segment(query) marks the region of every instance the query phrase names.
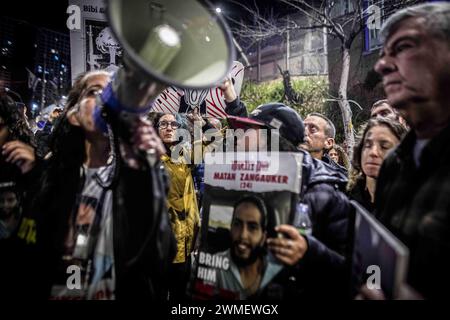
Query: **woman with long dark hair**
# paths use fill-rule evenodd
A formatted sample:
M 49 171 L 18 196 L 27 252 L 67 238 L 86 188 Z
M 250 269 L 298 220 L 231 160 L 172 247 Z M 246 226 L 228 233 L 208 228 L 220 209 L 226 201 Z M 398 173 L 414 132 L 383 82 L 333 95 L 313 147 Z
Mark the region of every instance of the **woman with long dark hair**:
M 0 148 L 1 152 L 0 157 L 0 239 L 9 238 L 16 229 L 22 212 L 23 198 L 30 184 L 29 178 L 36 162 L 34 137 L 29 127 L 23 114 L 17 105 L 12 99 L 5 95 L 0 97 Z
M 374 207 L 376 182 L 378 177 L 379 170 L 386 155 L 389 151 L 398 145 L 407 132 L 404 126 L 396 121 L 385 118 L 376 118 L 368 120 L 370 121 L 362 127 L 359 142 L 355 147 L 349 181 L 347 188 L 350 197 L 362 204 L 368 211 L 373 211 Z
M 39 266 L 38 294 L 42 297 L 54 299 L 138 299 L 163 300 L 167 295 L 167 267 L 173 256 L 173 239 L 164 204 L 165 196 L 159 169 L 148 164 L 138 151 L 156 150 L 157 154 L 163 152 L 162 144 L 149 123 L 140 119 L 132 130 L 131 144 L 122 140 L 112 122 L 107 125 L 98 114 L 97 97 L 110 81 L 110 74 L 104 71 L 94 71 L 80 75 L 75 81 L 65 109 L 55 125 L 50 142 L 50 154 L 43 176 L 41 187 L 33 206 L 36 224 L 36 242 L 42 257 Z M 75 286 L 76 290 L 68 290 L 68 267 L 82 277 L 80 287 Z
M 33 241 L 32 225 L 28 225 L 24 216 L 28 208 L 29 201 L 34 195 L 32 191 L 40 173 L 36 160 L 34 138 L 23 113 L 15 102 L 7 96 L 0 96 L 0 217 L 0 280 L 2 292 L 10 297 L 19 297 L 24 297 L 23 290 L 29 283 L 25 279 L 29 266 L 28 261 L 21 260 L 24 256 L 17 237 L 21 236 L 29 241 Z

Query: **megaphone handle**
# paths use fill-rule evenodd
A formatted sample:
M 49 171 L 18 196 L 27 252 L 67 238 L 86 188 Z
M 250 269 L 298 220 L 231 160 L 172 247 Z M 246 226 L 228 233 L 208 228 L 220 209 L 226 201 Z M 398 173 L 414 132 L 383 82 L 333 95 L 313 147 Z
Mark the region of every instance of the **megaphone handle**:
M 155 149 L 151 149 L 146 151 L 146 159 L 150 167 L 154 167 L 156 164 L 158 159 L 157 158 L 156 150 Z

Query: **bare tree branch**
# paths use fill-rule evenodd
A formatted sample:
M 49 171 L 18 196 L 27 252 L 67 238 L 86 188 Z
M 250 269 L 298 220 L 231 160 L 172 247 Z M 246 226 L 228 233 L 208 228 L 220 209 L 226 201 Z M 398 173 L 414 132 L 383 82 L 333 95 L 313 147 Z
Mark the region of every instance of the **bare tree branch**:
M 292 6 L 297 8 L 297 9 L 306 11 L 309 15 L 315 14 L 316 16 L 321 17 L 323 16 L 323 11 L 314 7 L 310 5 L 305 1 L 301 0 L 279 0 L 284 3 Z M 301 8 L 299 5 L 303 5 L 308 9 L 309 9 L 309 11 L 305 9 Z M 296 3 L 300 4 L 298 5 L 294 5 L 294 3 Z
M 323 33 L 337 38 L 341 45 L 341 66 L 338 98 L 330 95 L 331 99 L 337 102 L 343 119 L 345 138 L 350 152 L 354 143 L 351 102 L 348 98 L 348 87 L 351 82 L 351 68 L 354 64 L 351 49 L 353 43 L 362 30 L 366 27 L 368 20 L 373 20 L 375 14 L 380 13 L 381 22 L 393 12 L 399 9 L 419 2 L 421 0 L 405 0 L 401 1 L 391 0 L 376 0 L 371 3 L 377 7 L 363 7 L 362 0 L 352 0 L 352 7 L 344 12 L 339 7 L 327 0 L 318 1 L 298 0 L 277 0 L 299 15 L 298 18 L 280 18 L 266 12 L 262 15 L 257 5 L 257 1 L 253 0 L 254 9 L 235 0 L 230 1 L 238 5 L 253 17 L 253 24 L 247 25 L 229 18 L 237 27 L 233 29 L 233 33 L 250 44 L 249 48 L 259 41 L 279 37 L 283 39 L 288 31 L 305 30 L 318 30 Z M 312 51 L 304 48 L 301 52 L 302 59 L 309 55 Z M 316 63 L 305 59 L 309 63 Z M 336 4 L 341 0 L 335 0 Z

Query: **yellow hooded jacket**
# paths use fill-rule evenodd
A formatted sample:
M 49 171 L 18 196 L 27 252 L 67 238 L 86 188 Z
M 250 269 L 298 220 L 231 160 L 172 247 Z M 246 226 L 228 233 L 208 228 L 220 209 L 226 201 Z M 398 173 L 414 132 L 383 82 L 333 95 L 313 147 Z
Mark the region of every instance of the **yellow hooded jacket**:
M 163 155 L 161 158 L 170 179 L 170 188 L 168 194 L 168 198 L 167 202 L 169 215 L 173 232 L 177 241 L 177 255 L 172 263 L 183 263 L 187 261 L 188 255 L 192 252 L 194 244 L 194 237 L 200 223 L 200 219 L 193 179 L 190 168 L 187 164 L 181 162 L 177 163 L 173 162 L 169 156 Z

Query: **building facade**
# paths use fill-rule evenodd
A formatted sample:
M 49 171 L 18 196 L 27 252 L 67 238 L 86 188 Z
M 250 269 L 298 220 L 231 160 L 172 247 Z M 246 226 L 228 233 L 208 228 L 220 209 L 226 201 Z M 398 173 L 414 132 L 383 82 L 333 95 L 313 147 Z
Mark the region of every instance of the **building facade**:
M 367 11 L 369 7 L 376 5 L 380 10 L 380 21 L 373 25 L 366 20 L 362 29 L 353 41 L 350 51 L 350 70 L 348 88 L 348 99 L 355 101 L 364 109 L 360 110 L 356 105 L 352 105 L 353 109 L 353 113 L 357 123 L 362 119 L 366 119 L 369 114 L 371 106 L 375 101 L 386 98 L 384 92 L 380 78 L 373 69 L 378 58 L 381 47 L 381 43 L 380 32 L 382 24 L 396 9 L 402 3 L 394 0 L 336 0 L 334 9 L 332 13 L 334 18 L 338 21 L 345 19 L 355 14 L 356 6 L 354 1 L 360 1 L 360 8 Z M 332 36 L 328 36 L 328 55 L 330 94 L 337 97 L 341 77 L 342 67 L 342 44 L 340 40 Z M 414 1 L 414 3 L 419 3 L 424 1 Z M 351 30 L 343 30 L 347 33 Z
M 67 94 L 71 86 L 70 59 L 70 44 L 69 35 L 43 28 L 39 28 L 36 39 L 35 47 L 36 51 L 35 56 L 35 64 L 33 69 L 33 73 L 36 77 L 33 86 L 33 96 L 32 100 L 35 105 L 42 109 L 51 104 L 58 104 L 63 97 Z
M 16 100 L 21 100 L 27 105 L 30 116 L 34 117 L 44 108 L 52 104 L 56 104 L 67 94 L 71 84 L 70 71 L 70 44 L 68 34 L 37 27 L 27 22 L 3 16 L 0 19 L 0 92 L 7 90 L 13 92 L 12 97 Z
M 280 70 L 289 70 L 291 76 L 307 76 L 328 75 L 327 46 L 327 38 L 324 30 L 310 29 L 298 29 L 296 30 L 291 30 L 256 43 L 246 51 L 250 65 L 246 71 L 246 79 L 257 82 L 274 80 L 281 77 Z M 298 14 L 294 14 L 289 16 L 282 20 L 293 20 L 299 25 L 308 26 L 313 23 L 304 16 Z

